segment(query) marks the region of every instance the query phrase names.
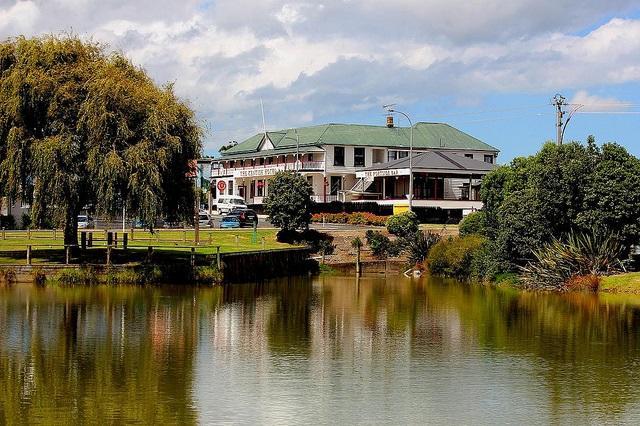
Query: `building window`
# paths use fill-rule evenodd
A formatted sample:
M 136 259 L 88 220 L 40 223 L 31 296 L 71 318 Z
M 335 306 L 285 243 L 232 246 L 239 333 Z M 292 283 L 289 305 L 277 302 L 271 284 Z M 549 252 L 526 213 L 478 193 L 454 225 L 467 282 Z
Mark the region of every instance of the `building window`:
M 257 196 L 259 197 L 263 197 L 264 195 L 264 180 L 258 180 L 257 183 Z
M 398 152 L 393 150 L 389 150 L 388 153 L 387 157 L 388 157 L 387 161 L 392 161 L 397 159 L 398 158 L 397 155 Z
M 354 166 L 359 167 L 364 167 L 365 165 L 365 150 L 366 149 L 358 147 L 354 148 Z
M 331 176 L 330 179 L 330 195 L 337 195 L 338 193 L 342 188 L 342 177 L 340 176 Z
M 235 160 L 234 162 L 233 160 L 229 162 L 229 166 L 230 168 L 234 168 L 235 164 Z
M 345 151 L 344 147 L 340 147 L 336 146 L 335 148 L 334 146 L 334 166 L 344 166 L 345 164 L 344 159 L 344 155 Z
M 230 195 L 234 195 L 233 188 L 233 180 L 229 180 L 228 183 L 228 194 Z
M 494 160 L 494 159 L 493 155 L 484 155 L 484 162 L 488 163 L 493 164 Z
M 273 157 L 269 157 L 268 159 L 268 163 L 269 165 L 273 164 L 274 159 Z
M 399 160 L 400 158 L 404 158 L 408 157 L 408 151 L 398 151 L 398 156 Z
M 313 154 L 310 153 L 306 155 L 308 155 L 308 161 L 311 161 L 309 162 L 313 161 Z
M 259 161 L 259 165 L 264 165 L 265 161 L 265 160 L 264 158 L 260 158 Z
M 464 154 L 464 157 L 468 158 L 473 159 L 473 154 Z

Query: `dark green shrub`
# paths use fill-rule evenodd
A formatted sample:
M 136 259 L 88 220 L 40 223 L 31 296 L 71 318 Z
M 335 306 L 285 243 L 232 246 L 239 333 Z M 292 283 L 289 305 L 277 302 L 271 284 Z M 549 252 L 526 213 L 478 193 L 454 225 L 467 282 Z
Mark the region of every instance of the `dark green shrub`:
M 440 235 L 435 233 L 418 231 L 410 236 L 404 237 L 402 242 L 407 253 L 410 263 L 414 265 L 422 264 L 426 258 L 430 250 L 440 239 Z
M 323 256 L 330 255 L 334 253 L 336 246 L 332 244 L 330 240 L 321 240 L 318 244 L 318 248 L 317 252 Z
M 462 220 L 459 225 L 459 235 L 464 236 L 473 234 L 482 235 L 486 235 L 486 215 L 484 211 L 476 211 L 471 213 L 470 213 L 465 217 Z
M 15 219 L 13 215 L 0 215 L 0 228 L 9 229 L 9 230 L 16 229 L 16 223 Z
M 394 215 L 388 218 L 386 222 L 386 225 L 388 232 L 399 237 L 406 237 L 415 234 L 419 228 L 419 224 L 417 216 L 414 212 L 406 212 L 400 214 Z
M 21 229 L 25 230 L 29 228 L 31 225 L 31 217 L 29 214 L 25 213 L 23 213 L 21 217 Z
M 310 247 L 312 253 L 319 253 L 326 241 L 331 244 L 333 240 L 333 236 L 312 229 L 306 230 L 302 232 L 282 229 L 277 233 L 276 238 L 278 242 L 290 244 L 297 244 L 306 245 Z
M 474 255 L 486 242 L 485 238 L 475 235 L 461 237 L 451 237 L 438 241 L 431 249 L 427 257 L 427 262 L 430 270 L 433 274 L 459 278 L 467 278 L 471 276 L 471 265 Z
M 378 231 L 368 230 L 365 234 L 368 246 L 370 247 L 373 255 L 378 258 L 385 258 L 389 255 L 389 251 L 392 245 L 390 238 Z

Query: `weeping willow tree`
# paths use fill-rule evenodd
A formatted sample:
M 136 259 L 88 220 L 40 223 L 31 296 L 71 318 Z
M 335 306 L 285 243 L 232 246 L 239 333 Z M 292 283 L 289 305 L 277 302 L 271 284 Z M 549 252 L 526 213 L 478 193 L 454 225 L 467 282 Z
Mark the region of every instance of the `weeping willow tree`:
M 161 217 L 185 218 L 192 213 L 194 202 L 193 185 L 188 176 L 189 162 L 200 155 L 202 134 L 191 109 L 176 97 L 171 85 L 160 88 L 141 70 L 120 54 L 107 52 L 103 46 L 82 41 L 76 37 L 45 37 L 28 39 L 20 37 L 0 43 L 0 195 L 31 202 L 31 223 L 41 227 L 48 223 L 63 227 L 66 244 L 75 244 L 77 240 L 77 215 L 88 205 L 100 215 L 111 218 L 123 207 L 147 224 L 152 224 Z

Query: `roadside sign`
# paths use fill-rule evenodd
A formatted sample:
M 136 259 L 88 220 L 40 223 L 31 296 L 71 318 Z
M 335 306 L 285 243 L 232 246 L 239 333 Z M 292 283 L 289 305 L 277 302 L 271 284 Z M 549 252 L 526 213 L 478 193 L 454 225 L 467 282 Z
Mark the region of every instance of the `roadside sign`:
M 217 182 L 217 186 L 218 190 L 222 192 L 223 191 L 226 189 L 226 182 L 222 180 L 220 180 Z

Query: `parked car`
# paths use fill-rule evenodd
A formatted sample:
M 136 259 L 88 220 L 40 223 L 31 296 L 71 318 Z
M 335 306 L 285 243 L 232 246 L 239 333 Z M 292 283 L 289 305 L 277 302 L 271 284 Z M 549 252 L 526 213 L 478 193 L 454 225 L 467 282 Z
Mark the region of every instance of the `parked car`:
M 182 223 L 173 219 L 165 218 L 162 223 L 162 227 L 167 229 L 171 228 L 173 229 L 182 227 Z
M 246 208 L 235 208 L 228 214 L 238 216 L 241 226 L 253 226 L 258 223 L 258 218 L 257 214 L 254 210 Z
M 247 208 L 245 201 L 242 197 L 233 195 L 223 195 L 216 200 L 216 204 L 219 214 L 225 214 L 231 212 L 235 208 Z
M 220 228 L 224 229 L 225 228 L 240 228 L 241 226 L 240 221 L 238 216 L 234 215 L 227 215 L 222 218 L 220 222 Z
M 77 219 L 78 228 L 81 229 L 93 228 L 94 226 L 94 221 L 92 217 L 85 215 L 79 215 L 78 214 Z
M 203 226 L 206 227 L 211 226 L 212 223 L 211 218 L 207 212 L 201 211 L 199 214 L 199 226 Z

